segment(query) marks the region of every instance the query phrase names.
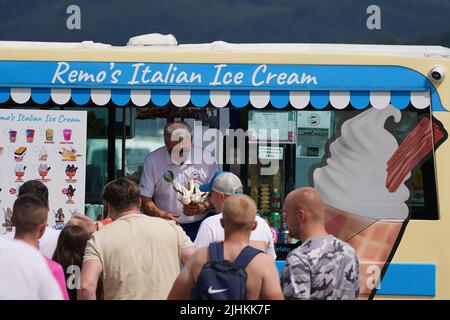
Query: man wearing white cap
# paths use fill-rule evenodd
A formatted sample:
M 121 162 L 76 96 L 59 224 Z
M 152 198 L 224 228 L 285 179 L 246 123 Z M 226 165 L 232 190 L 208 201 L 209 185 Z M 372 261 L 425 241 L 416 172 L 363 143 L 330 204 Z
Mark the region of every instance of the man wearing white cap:
M 230 172 L 225 172 L 217 171 L 213 176 L 208 184 L 204 184 L 200 186 L 200 191 L 205 192 L 210 192 L 209 199 L 214 206 L 217 214 L 206 219 L 202 222 L 198 231 L 197 236 L 194 242 L 197 247 L 206 247 L 212 242 L 217 242 L 224 241 L 224 230 L 220 222 L 222 215 L 223 204 L 227 198 L 234 195 L 243 194 L 243 187 L 241 181 L 237 176 Z M 257 215 L 256 220 L 257 224 L 256 229 L 251 232 L 250 239 L 250 245 L 254 247 L 262 250 L 271 256 L 276 259 L 272 234 L 266 221 Z

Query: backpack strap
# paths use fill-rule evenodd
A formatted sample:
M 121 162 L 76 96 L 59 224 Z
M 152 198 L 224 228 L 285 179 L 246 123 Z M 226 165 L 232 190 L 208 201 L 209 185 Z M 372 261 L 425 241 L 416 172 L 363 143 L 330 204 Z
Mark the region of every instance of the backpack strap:
M 241 252 L 237 258 L 236 257 L 235 263 L 240 265 L 241 267 L 245 269 L 252 259 L 258 254 L 264 252 L 260 250 L 250 246 L 246 246 Z
M 223 247 L 223 242 L 219 242 L 217 243 L 210 243 L 209 248 L 209 257 L 210 261 L 214 262 L 217 261 L 222 261 L 224 260 Z

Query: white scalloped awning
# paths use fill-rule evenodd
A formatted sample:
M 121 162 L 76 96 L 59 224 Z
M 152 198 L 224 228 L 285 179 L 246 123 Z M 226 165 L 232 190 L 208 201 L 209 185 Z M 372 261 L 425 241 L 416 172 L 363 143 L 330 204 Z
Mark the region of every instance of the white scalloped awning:
M 40 88 L 0 88 L 0 103 L 5 103 L 10 99 L 19 104 L 27 103 L 30 99 L 38 104 L 44 104 L 50 101 L 63 106 L 71 101 L 77 105 L 84 105 L 90 102 L 101 107 L 111 102 L 118 106 L 133 105 L 139 107 L 154 105 L 158 107 L 163 107 L 170 103 L 177 107 L 192 105 L 198 107 L 204 107 L 210 105 L 220 108 L 230 105 L 237 108 L 241 108 L 250 105 L 256 108 L 260 109 L 270 106 L 281 109 L 289 105 L 297 109 L 302 109 L 308 106 L 321 110 L 329 105 L 336 109 L 343 109 L 351 106 L 356 109 L 362 109 L 371 106 L 377 109 L 382 109 L 391 104 L 399 109 L 403 109 L 411 105 L 419 110 L 430 106 L 430 91 L 326 91 L 322 90 L 308 91 L 281 91 L 277 90 L 269 91 L 255 90 L 251 91 L 239 90 L 226 91 L 222 90 L 136 90 L 120 89 L 64 89 L 54 88 L 50 89 Z

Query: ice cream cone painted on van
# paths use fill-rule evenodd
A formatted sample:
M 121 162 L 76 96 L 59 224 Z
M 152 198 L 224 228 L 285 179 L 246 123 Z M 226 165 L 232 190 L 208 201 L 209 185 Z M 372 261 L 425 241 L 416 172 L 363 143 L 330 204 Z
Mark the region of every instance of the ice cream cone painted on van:
M 411 176 L 411 170 L 430 154 L 434 144 L 441 143 L 447 136 L 445 130 L 437 124 L 433 125 L 430 119 L 425 117 L 421 119 L 399 146 L 397 140 L 384 126 L 390 116 L 398 123 L 401 119 L 401 112 L 391 106 L 382 110 L 370 109 L 344 122 L 341 128 L 341 135 L 329 145 L 329 155 L 324 166 L 315 170 L 313 174 L 314 185 L 320 193 L 326 205 L 326 227 L 327 231 L 352 245 L 356 251 L 360 260 L 360 290 L 361 298 L 370 298 L 381 281 L 382 271 L 386 269 L 386 265 L 395 253 L 396 245 L 400 242 L 402 233 L 409 219 L 409 209 L 407 203 L 411 193 L 405 183 Z

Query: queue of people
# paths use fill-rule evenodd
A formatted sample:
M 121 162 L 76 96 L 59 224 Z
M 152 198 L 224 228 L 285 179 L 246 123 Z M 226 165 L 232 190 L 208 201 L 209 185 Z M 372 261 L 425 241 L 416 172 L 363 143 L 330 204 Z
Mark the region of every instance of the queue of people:
M 298 188 L 287 195 L 285 205 L 287 224 L 291 236 L 301 241 L 301 245 L 289 253 L 280 278 L 274 261 L 276 257 L 272 235 L 266 221 L 258 216 L 256 204 L 251 198 L 243 194 L 243 184 L 235 174 L 220 171 L 217 165 L 195 164 L 190 128 L 184 121 L 167 124 L 164 130 L 165 146 L 151 153 L 145 160 L 143 173 L 139 184 L 125 178 L 116 179 L 105 186 L 102 195 L 103 204 L 112 222 L 105 226 L 82 215 L 74 215 L 61 232 L 46 227 L 48 208 L 48 189 L 39 181 L 28 181 L 22 185 L 13 208 L 14 240 L 11 235 L 0 237 L 0 299 L 104 299 L 108 300 L 129 299 L 356 299 L 359 293 L 359 262 L 355 252 L 351 246 L 327 233 L 325 226 L 325 206 L 318 192 L 312 188 Z M 207 200 L 201 203 L 193 202 L 183 206 L 178 200 L 172 181 L 184 184 L 194 179 L 200 183 L 200 191 L 209 193 Z
M 265 241 L 251 240 L 258 227 L 256 203 L 241 192 L 235 176 L 230 173 L 217 172 L 205 187 L 211 188 L 211 198 L 220 213 L 214 216 L 224 231 L 211 233 L 210 243 L 202 242 L 197 247 L 175 221 L 141 214 L 141 200 L 139 186 L 129 179 L 121 178 L 106 184 L 102 197 L 113 223 L 93 232 L 92 221 L 77 217 L 60 232 L 52 261 L 38 250 L 39 240 L 45 232 L 48 207 L 48 203 L 38 192 L 19 195 L 13 207 L 13 219 L 16 227 L 14 241 L 1 237 L 0 242 L 0 263 L 2 282 L 0 299 L 186 299 L 198 297 L 198 282 L 211 257 L 211 243 L 221 243 L 221 260 L 235 261 L 248 245 L 257 251 L 244 265 L 245 275 L 245 299 L 355 299 L 359 292 L 358 258 L 351 246 L 327 233 L 324 226 L 324 205 L 317 191 L 312 188 L 300 188 L 289 193 L 286 199 L 286 210 L 288 227 L 291 234 L 302 241 L 302 245 L 290 252 L 287 258 L 280 281 L 273 257 Z M 228 288 L 202 287 L 206 294 L 214 294 Z M 199 229 L 209 228 L 207 219 Z M 74 277 L 77 267 L 82 279 Z M 265 233 L 261 232 L 254 239 Z M 184 267 L 180 273 L 182 263 Z

